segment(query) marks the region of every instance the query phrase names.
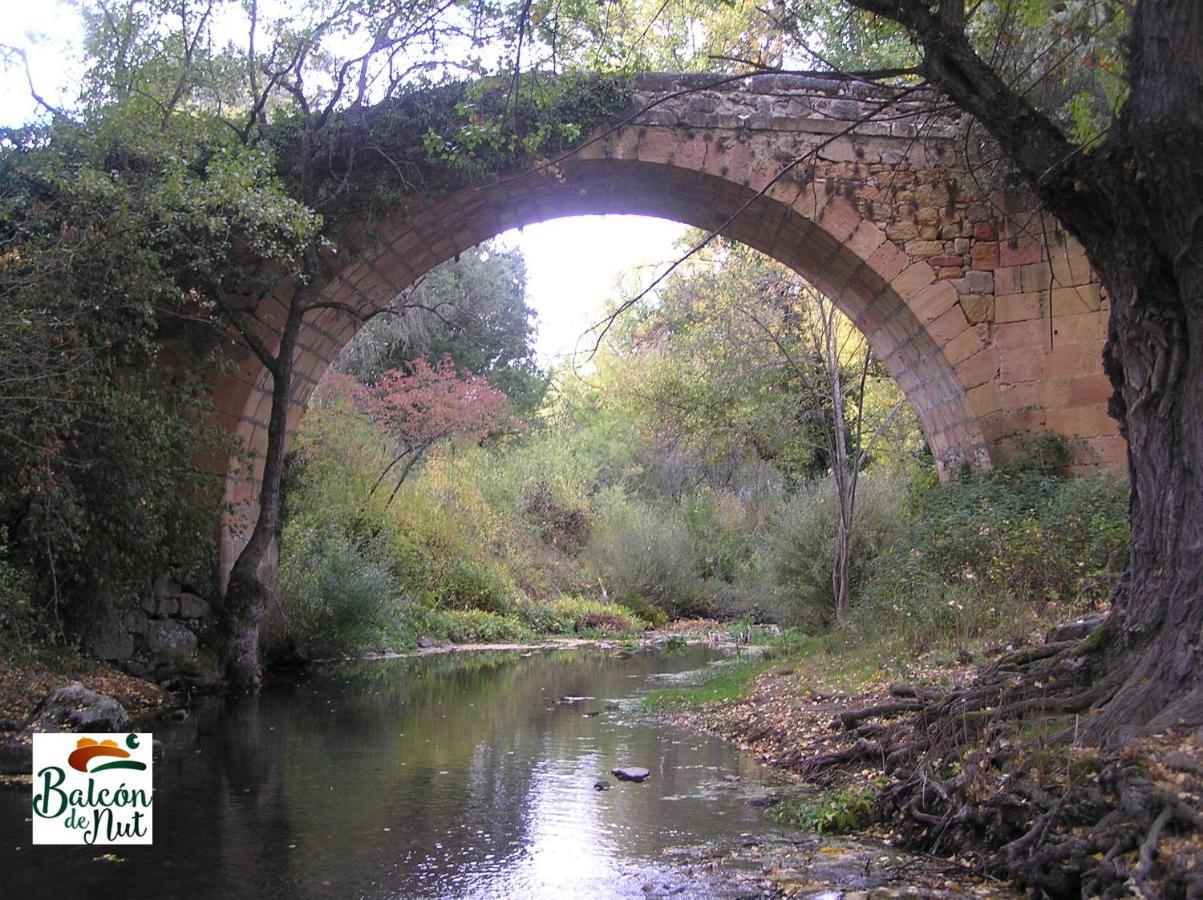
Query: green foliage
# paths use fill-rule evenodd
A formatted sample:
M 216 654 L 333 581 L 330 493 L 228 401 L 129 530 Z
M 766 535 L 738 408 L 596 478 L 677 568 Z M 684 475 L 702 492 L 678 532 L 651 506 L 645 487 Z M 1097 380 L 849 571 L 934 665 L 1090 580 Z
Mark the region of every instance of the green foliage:
M 415 636 L 429 636 L 458 643 L 491 643 L 529 641 L 535 636 L 530 627 L 516 616 L 476 609 L 447 609 L 427 607 L 411 611 L 403 626 Z
M 369 646 L 375 628 L 379 626 L 396 595 L 396 583 L 387 567 L 376 558 L 377 554 L 359 546 L 335 526 L 293 519 L 282 534 L 282 554 L 280 562 L 279 596 L 290 633 L 307 655 L 318 656 L 357 651 Z
M 839 835 L 860 831 L 877 821 L 876 797 L 883 784 L 850 787 L 821 793 L 816 796 L 781 799 L 769 809 L 769 817 L 778 824 L 798 828 L 808 833 L 831 834 Z
M 648 602 L 672 615 L 705 612 L 705 603 L 701 590 L 699 567 L 689 533 L 683 524 L 669 513 L 626 495 L 620 490 L 611 489 L 598 497 L 595 522 L 585 554 L 589 570 L 619 602 Z
M 476 610 L 500 614 L 510 608 L 514 587 L 506 581 L 496 569 L 471 559 L 460 559 L 452 562 L 444 571 L 432 591 L 434 599 L 441 605 L 465 610 Z
M 781 508 L 769 543 L 766 565 L 772 580 L 772 605 L 769 611 L 780 621 L 819 631 L 832 623 L 835 610 L 832 574 L 836 551 L 836 534 L 839 512 L 834 486 L 829 478 L 803 487 Z M 908 524 L 900 513 L 904 509 L 905 487 L 901 480 L 884 475 L 865 474 L 860 477 L 857 490 L 850 589 L 853 608 L 863 593 L 875 559 L 896 541 Z
M 1068 478 L 1058 473 L 1056 455 L 1045 454 L 1045 465 L 1032 468 L 1003 467 L 987 475 L 962 479 L 946 485 L 920 481 L 909 500 L 909 524 L 901 540 L 874 562 L 861 614 L 864 628 L 873 622 L 890 621 L 898 636 L 920 647 L 947 640 L 961 645 L 982 635 L 1019 636 L 1042 614 L 1064 614 L 1107 602 L 1125 562 L 1128 536 L 1127 484 L 1106 477 Z

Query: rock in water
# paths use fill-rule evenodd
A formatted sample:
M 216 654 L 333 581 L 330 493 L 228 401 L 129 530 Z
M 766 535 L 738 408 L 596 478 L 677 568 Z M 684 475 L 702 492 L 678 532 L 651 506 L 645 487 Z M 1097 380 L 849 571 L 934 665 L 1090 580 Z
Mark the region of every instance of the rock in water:
M 612 775 L 620 780 L 625 781 L 641 782 L 647 779 L 650 774 L 649 770 L 645 768 L 635 767 L 625 767 L 612 769 Z
M 594 789 L 598 791 L 605 791 L 609 790 L 611 786 L 610 782 L 603 779 L 597 780 L 594 785 Z
M 417 639 L 417 646 L 422 649 L 429 649 L 437 647 L 439 644 L 438 640 L 432 637 L 426 636 L 422 636 Z

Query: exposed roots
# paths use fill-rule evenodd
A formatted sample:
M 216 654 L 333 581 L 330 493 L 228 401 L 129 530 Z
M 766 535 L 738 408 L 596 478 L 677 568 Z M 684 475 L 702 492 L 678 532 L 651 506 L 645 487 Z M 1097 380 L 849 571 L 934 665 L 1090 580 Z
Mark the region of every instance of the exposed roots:
M 895 823 L 895 837 L 908 847 L 978 856 L 984 869 L 1048 896 L 1203 897 L 1203 816 L 1199 811 L 1203 772 L 1192 734 L 1174 750 L 1163 744 L 1163 753 L 1092 749 L 1078 741 L 1080 726 L 1119 689 L 1124 673 L 1101 671 L 1105 638 L 1095 634 L 1083 640 L 1050 643 L 1005 655 L 983 671 L 972 685 L 936 696 L 909 688 L 891 691 L 899 700 L 840 712 L 831 725 L 847 734 L 848 746 L 798 761 L 810 777 L 835 768 L 875 765 L 893 778 L 879 800 Z

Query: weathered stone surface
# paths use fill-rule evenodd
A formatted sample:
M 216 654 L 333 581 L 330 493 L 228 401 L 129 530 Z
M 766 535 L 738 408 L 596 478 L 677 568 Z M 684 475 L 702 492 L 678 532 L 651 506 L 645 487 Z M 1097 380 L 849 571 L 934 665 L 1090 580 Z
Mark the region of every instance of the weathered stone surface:
M 913 222 L 900 222 L 890 226 L 886 230 L 886 235 L 888 239 L 899 242 L 904 242 L 918 238 L 918 228 Z
M 166 576 L 161 576 L 155 580 L 152 590 L 152 593 L 156 600 L 167 597 L 176 596 L 181 592 L 181 587 L 178 582 Z
M 141 609 L 131 609 L 124 613 L 122 619 L 122 624 L 127 632 L 134 634 L 140 634 L 145 633 L 148 623 L 147 615 Z
M 1102 625 L 1105 620 L 1105 614 L 1093 614 L 1074 621 L 1069 622 L 1056 626 L 1049 631 L 1045 640 L 1050 643 L 1072 640 L 1079 640 L 1086 637 Z
M 978 324 L 994 321 L 994 295 L 977 294 L 979 295 L 962 295 L 959 301 L 966 318 L 970 324 Z
M 650 774 L 649 769 L 638 767 L 622 767 L 613 769 L 611 773 L 614 777 L 622 781 L 642 782 L 648 778 Z
M 196 635 L 188 628 L 180 623 L 172 621 L 153 621 L 148 624 L 146 635 L 147 644 L 154 654 L 173 656 L 184 656 L 196 649 L 197 643 Z
M 179 595 L 179 615 L 185 618 L 203 618 L 209 615 L 210 611 L 209 603 L 199 596 L 189 592 L 184 592 Z
M 76 681 L 55 691 L 46 699 L 30 728 L 32 732 L 118 732 L 128 730 L 131 724 L 130 717 L 121 705 L 111 697 L 96 693 Z
M 157 605 L 157 614 L 164 617 L 177 615 L 180 609 L 179 596 L 166 596 L 159 599 Z
M 112 662 L 124 662 L 131 657 L 134 649 L 133 639 L 120 621 L 114 618 L 104 620 L 96 624 L 92 633 L 85 645 L 88 652 L 100 659 Z
M 994 282 L 992 272 L 968 271 L 962 279 L 954 281 L 954 285 L 960 293 L 969 294 L 993 294 Z

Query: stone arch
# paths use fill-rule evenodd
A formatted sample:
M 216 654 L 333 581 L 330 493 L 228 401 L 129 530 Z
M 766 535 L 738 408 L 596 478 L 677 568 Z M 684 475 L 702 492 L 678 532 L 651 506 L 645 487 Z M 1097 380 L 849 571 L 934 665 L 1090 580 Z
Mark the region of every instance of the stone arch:
M 1047 393 L 1054 354 L 1041 341 L 1057 329 L 1040 321 L 1040 291 L 1071 288 L 1081 309 L 1064 319 L 1080 363 L 1095 354 L 1062 403 L 1082 437 L 1103 441 L 1104 463 L 1115 465 L 1114 424 L 1099 412 L 1106 396 L 1099 358 L 1105 326 L 1104 302 L 1083 255 L 1065 242 L 1061 278 L 1047 239 L 1033 249 L 1032 229 L 1007 213 L 1014 199 L 959 196 L 956 173 L 938 162 L 944 150 L 874 125 L 833 138 L 830 116 L 787 117 L 799 101 L 774 80 L 772 94 L 720 94 L 713 109 L 699 110 L 695 94 L 677 111 L 663 106 L 620 129 L 600 136 L 563 164 L 445 196 L 414 215 L 343 227 L 373 228 L 372 249 L 345 263 L 321 287 L 322 297 L 367 315 L 383 307 L 424 272 L 502 231 L 535 222 L 581 214 L 627 213 L 656 216 L 722 232 L 793 269 L 835 301 L 864 334 L 912 404 L 943 474 L 963 465 L 986 468 L 1016 435 L 1051 428 Z M 253 515 L 270 401 L 270 376 L 249 356 L 236 376 L 224 378 L 216 393 L 217 412 L 250 452 L 251 462 L 224 461 L 225 497 L 233 510 L 220 525 L 222 577 L 240 550 Z M 289 416 L 291 435 L 312 390 L 328 366 L 361 325 L 360 317 L 329 308 L 308 318 L 301 335 Z M 805 164 L 782 170 L 808 147 L 816 150 Z M 1008 395 L 1007 371 L 1027 366 Z M 744 117 L 721 110 L 751 108 Z M 836 94 L 831 103 L 852 103 Z

